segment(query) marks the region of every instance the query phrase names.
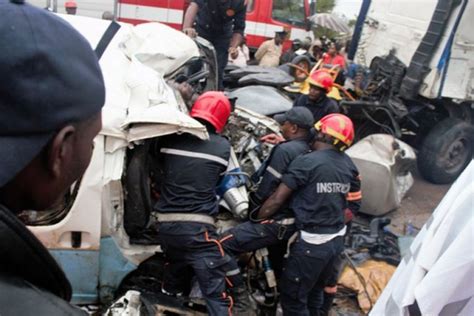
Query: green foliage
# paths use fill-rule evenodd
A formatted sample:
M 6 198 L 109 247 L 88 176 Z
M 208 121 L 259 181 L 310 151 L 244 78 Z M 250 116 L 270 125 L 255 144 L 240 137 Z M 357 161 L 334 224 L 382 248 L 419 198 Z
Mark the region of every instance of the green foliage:
M 316 3 L 316 12 L 319 13 L 330 13 L 333 9 L 335 6 L 335 0 L 318 0 Z

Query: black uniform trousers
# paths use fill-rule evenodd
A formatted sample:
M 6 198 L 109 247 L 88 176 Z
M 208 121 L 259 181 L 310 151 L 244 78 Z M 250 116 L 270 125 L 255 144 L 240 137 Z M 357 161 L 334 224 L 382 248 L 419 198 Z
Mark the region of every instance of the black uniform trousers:
M 224 248 L 225 252 L 233 255 L 237 255 L 246 252 L 250 252 L 286 241 L 295 233 L 295 225 L 282 225 L 272 220 L 267 220 L 259 223 L 251 222 L 247 222 L 240 224 L 233 228 L 227 231 L 221 241 Z
M 224 233 L 223 237 L 220 240 L 226 253 L 235 256 L 247 252 L 252 252 L 262 248 L 278 245 L 282 243 L 286 243 L 296 230 L 295 225 L 282 225 L 272 220 L 267 220 L 259 223 L 251 222 L 247 222 L 240 224 Z M 228 266 L 227 275 L 234 287 L 241 287 L 245 286 L 243 278 L 235 261 L 232 261 Z M 275 249 L 276 256 L 277 258 L 279 249 Z M 272 253 L 272 248 L 268 250 Z
M 298 315 L 305 316 L 309 315 L 314 316 L 318 315 L 320 306 L 320 293 L 333 273 L 333 266 L 338 257 L 343 250 L 343 237 L 337 237 L 321 245 L 315 245 L 303 241 L 299 235 L 297 239 L 291 246 L 289 256 L 286 261 L 283 270 L 283 275 L 280 284 L 280 299 L 284 315 Z
M 218 78 L 218 88 L 220 92 L 224 90 L 223 82 L 224 70 L 228 62 L 228 52 L 232 36 L 232 34 L 221 34 L 223 35 L 208 36 L 204 36 L 208 41 L 212 43 L 216 51 L 217 62 L 218 70 L 217 68 Z M 199 33 L 199 28 L 198 31 Z
M 199 284 L 201 291 L 206 302 L 209 315 L 230 315 L 233 303 L 232 297 L 227 294 L 225 277 L 229 262 L 235 262 L 230 256 L 225 254 L 223 249 L 218 240 L 218 237 L 214 227 L 210 225 L 186 222 L 161 223 L 159 229 L 161 241 L 161 245 L 167 260 L 164 271 L 163 286 L 166 291 L 172 291 L 188 281 L 187 278 L 186 268 L 190 266 L 193 270 Z M 206 229 L 194 229 L 200 226 Z M 183 234 L 175 234 L 180 230 Z

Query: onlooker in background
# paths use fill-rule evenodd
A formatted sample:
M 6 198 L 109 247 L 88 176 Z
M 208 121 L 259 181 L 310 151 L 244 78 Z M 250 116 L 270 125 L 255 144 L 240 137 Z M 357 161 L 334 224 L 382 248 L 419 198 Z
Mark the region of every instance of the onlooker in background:
M 238 54 L 234 58 L 230 52 L 229 55 L 228 63 L 231 64 L 241 67 L 245 67 L 250 59 L 249 50 L 248 46 L 246 45 L 246 41 L 245 37 L 244 37 L 240 45 L 238 46 L 237 50 Z
M 108 20 L 113 21 L 115 18 L 114 14 L 112 12 L 108 11 L 104 11 L 102 15 L 102 19 L 104 20 Z
M 70 15 L 76 15 L 77 7 L 77 3 L 74 1 L 68 1 L 66 2 L 65 3 L 65 9 L 67 14 Z
M 312 43 L 312 44 L 309 51 L 311 55 L 311 59 L 316 62 L 320 60 L 322 58 L 323 54 L 322 43 L 319 39 L 315 39 Z
M 323 70 L 319 70 L 311 74 L 309 81 L 310 87 L 308 95 L 301 94 L 294 102 L 292 106 L 303 106 L 309 109 L 313 113 L 314 121 L 319 121 L 323 117 L 329 114 L 339 112 L 339 105 L 335 100 L 326 96 L 331 90 L 333 86 L 333 79 L 328 73 Z
M 262 43 L 255 54 L 255 57 L 259 64 L 259 66 L 266 67 L 276 67 L 279 65 L 280 59 L 282 52 L 282 44 L 288 33 L 284 31 L 279 32 L 275 32 L 275 37 Z
M 335 43 L 331 43 L 329 47 L 327 52 L 323 56 L 323 63 L 327 65 L 336 65 L 340 66 L 341 70 L 345 70 L 345 58 L 339 53 L 340 49 L 341 48 L 339 44 Z
M 101 128 L 101 109 L 105 100 L 105 87 L 98 60 L 89 43 L 71 25 L 52 13 L 29 5 L 20 0 L 0 0 L 0 47 L 9 50 L 0 57 L 0 177 L 0 315 L 87 315 L 87 313 L 69 304 L 72 292 L 70 283 L 56 261 L 40 241 L 21 223 L 16 215 L 23 210 L 43 210 L 53 205 L 86 170 L 93 152 L 93 140 Z
M 295 52 L 300 49 L 302 45 L 302 41 L 299 39 L 295 39 L 292 41 L 292 45 L 289 50 L 282 55 L 281 60 L 281 64 L 290 63 L 296 56 Z
M 322 49 L 324 53 L 327 52 L 328 49 L 331 43 L 331 41 L 324 35 L 320 37 L 320 40 L 322 44 Z
M 306 37 L 304 41 L 303 41 L 300 49 L 295 52 L 295 54 L 299 56 L 302 55 L 308 55 L 308 52 L 310 48 L 312 40 L 308 37 Z

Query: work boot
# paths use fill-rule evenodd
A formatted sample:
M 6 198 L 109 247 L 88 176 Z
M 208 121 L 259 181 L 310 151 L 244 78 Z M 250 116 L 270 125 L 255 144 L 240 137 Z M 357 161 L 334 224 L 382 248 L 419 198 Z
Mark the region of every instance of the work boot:
M 258 315 L 256 314 L 257 307 L 255 303 L 251 298 L 249 292 L 245 286 L 235 288 L 231 289 L 231 295 L 234 301 L 234 304 L 232 310 L 232 315 L 241 316 L 254 316 Z

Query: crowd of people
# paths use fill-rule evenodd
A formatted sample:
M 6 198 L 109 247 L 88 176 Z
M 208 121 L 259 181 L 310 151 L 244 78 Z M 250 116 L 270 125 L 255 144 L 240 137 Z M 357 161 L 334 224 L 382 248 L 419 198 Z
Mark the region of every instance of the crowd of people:
M 284 31 L 275 32 L 275 37 L 262 43 L 254 55 L 256 64 L 263 67 L 277 67 L 281 65 L 294 62 L 295 58 L 299 56 L 306 56 L 310 62 L 315 63 L 319 61 L 325 65 L 337 66 L 341 72 L 345 72 L 347 62 L 344 53 L 348 44 L 347 42 L 344 47 L 338 42 L 334 40 L 329 40 L 325 37 L 313 40 L 308 37 L 303 40 L 297 39 L 293 40 L 291 46 L 287 51 L 283 53 L 283 42 L 287 39 L 288 33 Z M 235 58 L 229 55 L 229 63 L 242 67 L 246 66 L 250 64 L 249 51 L 243 38 L 239 51 Z
M 269 156 L 252 178 L 259 188 L 250 194 L 250 219 L 219 236 L 216 229 L 215 216 L 218 211 L 216 188 L 227 168 L 232 145 L 221 134 L 232 110 L 232 104 L 223 92 L 210 91 L 198 96 L 189 114 L 207 128 L 209 139 L 203 140 L 187 134 L 166 136 L 159 139 L 155 150 L 161 166 L 160 198 L 154 209 L 158 214 L 160 242 L 167 261 L 161 291 L 168 295 L 181 295 L 185 281 L 183 270 L 192 267 L 210 315 L 253 314 L 246 285 L 236 260 L 239 254 L 267 247 L 275 247 L 283 267 L 278 275 L 280 300 L 284 315 L 325 315 L 332 303 L 327 298 L 334 292 L 337 261 L 343 249 L 343 240 L 351 216 L 358 211 L 361 199 L 360 178 L 356 167 L 344 152 L 354 141 L 354 128 L 350 119 L 339 112 L 337 103 L 327 96 L 333 85 L 333 79 L 325 71 L 311 74 L 309 94 L 298 97 L 292 110 L 274 117 L 281 127 L 281 134 L 269 134 L 260 141 L 275 144 Z M 34 8 L 20 0 L 0 0 L 0 40 L 0 45 L 10 50 L 1 60 L 0 108 L 2 112 L 0 130 L 0 315 L 81 315 L 83 311 L 67 303 L 71 296 L 71 287 L 64 274 L 47 250 L 19 220 L 15 214 L 24 209 L 45 209 L 52 204 L 83 174 L 91 158 L 94 138 L 101 129 L 101 109 L 105 101 L 105 86 L 97 57 L 87 41 L 69 24 L 47 11 Z M 245 25 L 239 17 L 245 13 L 245 1 L 230 1 L 218 26 L 206 23 L 217 16 L 207 2 L 197 0 L 192 2 L 185 17 L 184 32 L 194 37 L 196 30 L 215 44 L 220 68 L 228 62 L 228 52 L 234 60 L 242 53 L 246 59 L 242 32 Z M 278 32 L 275 38 L 264 43 L 255 56 L 269 67 L 279 63 L 284 32 Z M 332 63 L 341 62 L 331 45 L 323 58 Z M 215 27 L 221 31 L 217 37 Z

